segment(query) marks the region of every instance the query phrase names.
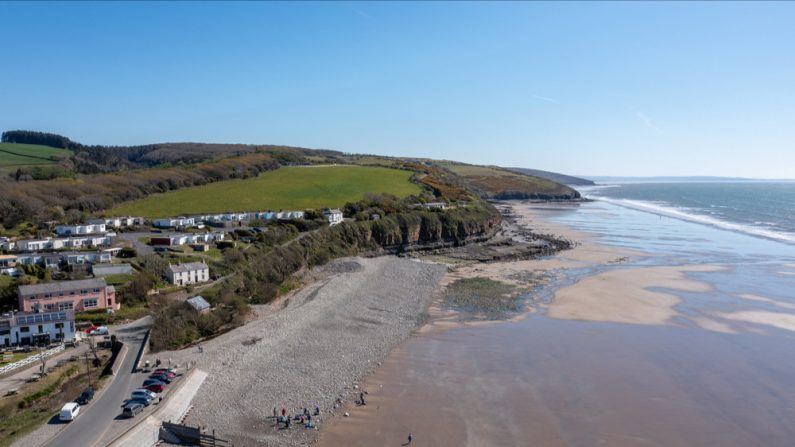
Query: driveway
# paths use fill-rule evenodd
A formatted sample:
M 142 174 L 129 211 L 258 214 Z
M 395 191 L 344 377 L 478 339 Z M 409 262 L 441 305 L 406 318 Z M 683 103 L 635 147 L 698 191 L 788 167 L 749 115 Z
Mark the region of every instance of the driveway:
M 121 405 L 140 384 L 141 374 L 134 373 L 135 363 L 143 344 L 144 336 L 151 323 L 151 319 L 147 317 L 124 326 L 110 330 L 111 334 L 115 334 L 120 341 L 124 342 L 128 349 L 118 373 L 107 386 L 98 393 L 98 397 L 87 405 L 82 407 L 79 416 L 45 445 L 55 447 L 87 447 L 99 445 L 100 441 L 109 437 L 120 434 L 126 427 L 119 424 L 117 418 L 121 412 Z
M 145 237 L 161 236 L 164 234 L 149 232 L 119 232 L 116 237 L 121 240 L 129 242 L 136 251 L 138 255 L 144 255 L 154 253 L 153 247 L 142 242 L 138 239 Z

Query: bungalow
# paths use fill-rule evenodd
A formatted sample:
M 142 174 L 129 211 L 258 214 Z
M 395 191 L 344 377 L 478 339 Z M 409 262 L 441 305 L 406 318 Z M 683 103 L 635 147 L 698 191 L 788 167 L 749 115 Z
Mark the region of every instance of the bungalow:
M 195 219 L 192 217 L 185 217 L 182 216 L 174 218 L 167 218 L 155 219 L 153 222 L 153 226 L 160 228 L 179 228 L 193 226 L 195 225 Z
M 44 239 L 33 239 L 21 240 L 17 241 L 16 246 L 16 250 L 21 251 L 39 251 L 48 249 L 52 249 L 53 245 L 52 238 L 48 238 Z
M 338 209 L 333 209 L 325 208 L 323 211 L 323 215 L 328 221 L 331 226 L 339 224 L 343 221 L 343 213 Z
M 81 235 L 104 233 L 106 230 L 106 225 L 103 223 L 99 223 L 95 224 L 85 224 L 63 225 L 59 225 L 55 227 L 55 231 L 58 236 Z
M 26 312 L 74 310 L 78 311 L 100 309 L 120 309 L 115 297 L 115 288 L 106 284 L 105 279 L 92 279 L 46 283 L 19 286 L 19 309 Z
M 178 285 L 185 285 L 209 281 L 209 268 L 204 262 L 193 262 L 193 263 L 189 263 L 174 265 L 169 265 L 166 270 L 166 275 L 169 282 Z
M 220 232 L 207 233 L 185 234 L 174 234 L 158 237 L 150 237 L 150 245 L 171 246 L 175 246 L 200 243 L 204 243 L 212 241 L 223 241 L 226 233 Z
M 28 313 L 22 312 L 0 316 L 0 347 L 35 345 L 47 345 L 53 342 L 68 342 L 75 339 L 75 328 L 74 315 L 72 311 L 55 311 L 42 313 Z
M 14 240 L 12 240 L 7 237 L 0 237 L 0 250 L 4 250 L 8 251 L 13 250 L 15 249 L 16 243 Z
M 17 256 L 13 255 L 0 255 L 0 268 L 12 268 L 16 266 L 17 264 Z

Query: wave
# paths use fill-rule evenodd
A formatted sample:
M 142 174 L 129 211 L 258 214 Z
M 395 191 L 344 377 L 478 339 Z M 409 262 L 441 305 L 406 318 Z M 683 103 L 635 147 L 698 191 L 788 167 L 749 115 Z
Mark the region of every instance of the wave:
M 754 236 L 795 244 L 795 233 L 778 231 L 731 222 L 715 218 L 710 216 L 689 212 L 685 210 L 656 203 L 626 199 L 617 199 L 594 195 L 594 196 L 587 195 L 587 198 L 601 201 L 628 208 L 653 214 L 674 218 L 685 221 L 707 225 L 726 230 L 738 232 Z

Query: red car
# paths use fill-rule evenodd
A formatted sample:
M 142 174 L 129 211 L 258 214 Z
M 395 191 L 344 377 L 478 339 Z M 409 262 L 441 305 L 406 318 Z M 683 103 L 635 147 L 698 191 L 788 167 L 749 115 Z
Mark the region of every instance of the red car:
M 164 390 L 164 386 L 160 384 L 153 384 L 151 385 L 145 387 L 145 388 L 150 391 L 157 393 L 162 393 Z
M 161 369 L 157 369 L 151 374 L 154 375 L 164 375 L 172 379 L 176 377 L 176 374 L 175 374 L 167 369 L 159 368 Z

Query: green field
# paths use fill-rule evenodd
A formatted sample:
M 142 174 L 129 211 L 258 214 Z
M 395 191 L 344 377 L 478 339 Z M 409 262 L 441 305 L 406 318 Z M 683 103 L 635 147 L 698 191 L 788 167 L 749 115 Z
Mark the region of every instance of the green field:
M 10 143 L 0 143 L 0 167 L 52 164 L 55 161 L 50 157 L 69 156 L 71 152 L 65 149 L 59 149 L 46 146 Z
M 267 210 L 302 210 L 310 208 L 339 207 L 348 202 L 360 200 L 366 192 L 389 193 L 402 197 L 420 192 L 420 187 L 408 180 L 413 172 L 375 167 L 345 166 L 314 166 L 310 167 L 284 167 L 274 171 L 263 173 L 258 178 L 225 181 L 153 195 L 143 199 L 123 204 L 108 211 L 109 215 L 132 215 L 148 217 L 161 217 L 201 213 Z

